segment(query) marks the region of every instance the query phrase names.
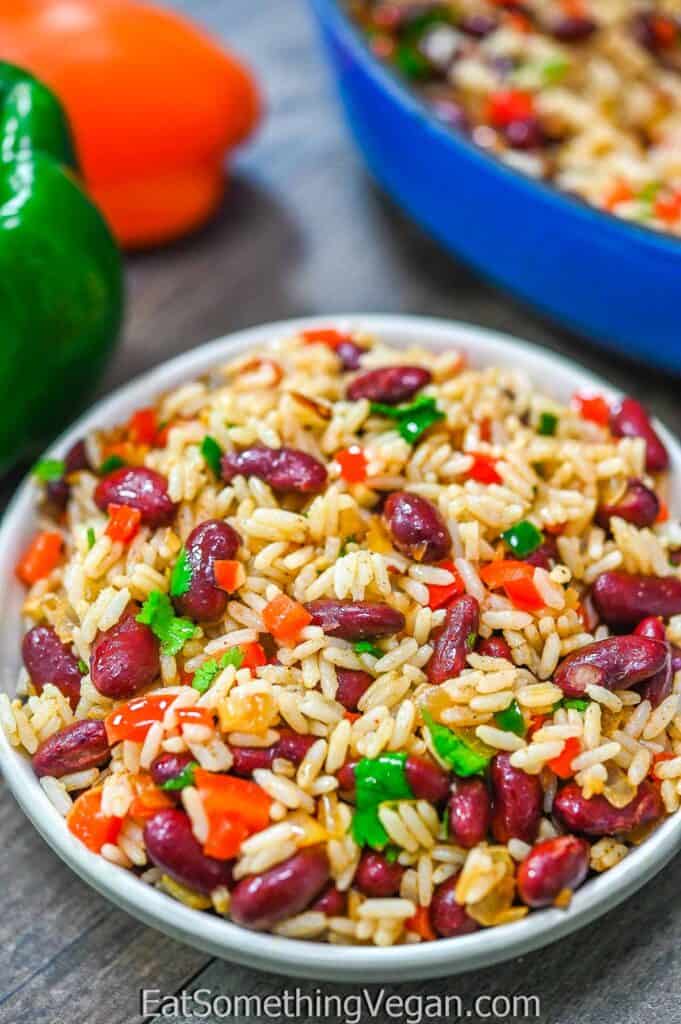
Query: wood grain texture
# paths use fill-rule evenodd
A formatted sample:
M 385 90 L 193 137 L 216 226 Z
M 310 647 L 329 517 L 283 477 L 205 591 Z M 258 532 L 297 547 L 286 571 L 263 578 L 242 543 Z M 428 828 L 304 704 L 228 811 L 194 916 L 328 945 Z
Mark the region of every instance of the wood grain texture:
M 681 430 L 677 387 L 665 377 L 616 359 L 559 330 L 486 285 L 405 220 L 371 184 L 345 134 L 304 4 L 277 0 L 176 0 L 174 6 L 189 12 L 249 58 L 263 83 L 270 114 L 256 141 L 235 163 L 226 200 L 216 220 L 197 236 L 163 251 L 133 257 L 129 262 L 130 304 L 125 336 L 101 389 L 103 394 L 147 368 L 215 336 L 254 323 L 296 315 L 341 311 L 393 311 L 455 317 L 507 330 L 575 358 L 649 403 L 673 429 Z M 47 849 L 0 783 L 0 885 L 5 900 L 0 922 L 0 1023 L 9 1024 L 128 1024 L 139 1020 L 138 991 L 143 984 L 169 994 L 183 987 L 210 987 L 217 993 L 280 993 L 287 980 L 217 962 L 145 928 L 90 891 Z M 678 858 L 644 892 L 570 939 L 509 964 L 457 978 L 388 991 L 457 993 L 467 1002 L 480 993 L 538 993 L 542 998 L 545 1024 L 632 1024 L 642 1018 L 681 1022 L 681 907 L 677 898 Z M 327 985 L 325 992 L 349 992 L 349 987 Z

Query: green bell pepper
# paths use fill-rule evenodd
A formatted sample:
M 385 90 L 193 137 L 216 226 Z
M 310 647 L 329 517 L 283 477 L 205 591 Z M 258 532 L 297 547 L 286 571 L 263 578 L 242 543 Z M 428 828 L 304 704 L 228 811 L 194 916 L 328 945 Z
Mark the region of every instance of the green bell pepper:
M 48 441 L 83 405 L 118 334 L 123 310 L 123 274 L 119 250 L 101 214 L 85 193 L 78 178 L 78 165 L 69 125 L 60 103 L 51 91 L 20 68 L 0 62 L 0 308 L 1 312 L 0 375 L 2 402 L 0 409 L 0 472 Z

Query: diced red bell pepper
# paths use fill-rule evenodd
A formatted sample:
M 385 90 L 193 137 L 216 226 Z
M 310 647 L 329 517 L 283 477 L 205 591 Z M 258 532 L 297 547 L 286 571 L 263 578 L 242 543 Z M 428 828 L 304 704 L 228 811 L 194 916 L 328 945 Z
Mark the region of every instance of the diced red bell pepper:
M 493 126 L 503 128 L 517 121 L 523 121 L 533 116 L 534 112 L 534 100 L 532 94 L 521 90 L 512 89 L 508 90 L 501 90 L 491 94 L 488 103 L 488 119 Z
M 153 445 L 157 436 L 157 417 L 155 409 L 152 407 L 139 409 L 133 414 L 128 425 L 128 433 L 131 441 L 137 444 Z
M 627 182 L 621 180 L 615 183 L 604 199 L 604 206 L 606 210 L 611 211 L 615 209 L 620 203 L 627 202 L 634 198 L 634 192 Z
M 241 646 L 243 657 L 242 667 L 247 668 L 252 671 L 259 667 L 267 664 L 267 657 L 263 648 L 258 642 L 253 642 Z
M 452 574 L 454 578 L 452 583 L 444 585 L 436 585 L 432 584 L 428 585 L 429 599 L 428 604 L 433 611 L 446 605 L 451 599 L 463 593 L 465 588 L 462 580 L 453 562 L 447 560 L 437 563 L 437 567 L 447 570 Z
M 16 567 L 16 574 L 21 581 L 29 586 L 48 576 L 58 564 L 61 556 L 63 540 L 59 533 L 47 531 L 41 531 L 35 535 L 28 547 L 23 553 Z
M 100 788 L 86 791 L 77 798 L 67 816 L 67 825 L 72 834 L 77 837 L 91 852 L 99 853 L 105 844 L 116 842 L 122 826 L 122 818 L 106 816 L 101 811 L 102 792 Z
M 204 808 L 209 815 L 227 815 L 244 823 L 251 833 L 262 830 L 269 824 L 269 816 L 272 799 L 257 783 L 229 775 L 216 773 L 197 768 L 194 773 L 195 785 L 201 796 Z
M 135 698 L 117 708 L 106 717 L 104 722 L 108 740 L 111 745 L 127 739 L 137 742 L 143 742 L 150 727 L 157 721 L 161 721 L 166 710 L 175 699 L 177 694 L 153 694 Z
M 365 481 L 367 477 L 367 459 L 361 447 L 354 445 L 349 448 L 336 452 L 335 460 L 341 468 L 341 476 L 347 483 L 361 483 Z
M 571 762 L 578 756 L 581 751 L 581 744 L 578 737 L 571 737 L 566 740 L 561 754 L 547 763 L 551 769 L 559 778 L 564 779 L 570 778 L 574 774 L 571 768 Z
M 223 860 L 231 860 L 238 855 L 241 844 L 251 833 L 245 822 L 223 814 L 208 814 L 209 828 L 208 836 L 203 846 L 203 852 L 208 856 Z
M 239 589 L 245 583 L 246 577 L 245 570 L 242 563 L 237 560 L 226 560 L 216 559 L 213 564 L 213 572 L 215 581 L 217 586 L 228 593 L 232 593 Z
M 672 194 L 664 193 L 656 198 L 654 205 L 654 213 L 657 218 L 668 224 L 675 224 L 681 217 L 681 192 L 676 192 Z
M 473 464 L 466 474 L 467 478 L 472 479 L 485 484 L 502 483 L 502 478 L 496 468 L 497 459 L 490 455 L 479 453 L 470 453 L 473 457 Z
M 264 623 L 267 629 L 278 642 L 285 645 L 295 644 L 299 637 L 301 632 L 312 620 L 312 616 L 303 605 L 280 593 L 264 607 L 262 614 Z
M 213 713 L 208 708 L 192 706 L 177 709 L 176 716 L 180 725 L 201 725 L 213 729 L 215 724 Z
M 126 505 L 112 504 L 108 505 L 109 522 L 105 532 L 113 541 L 127 544 L 135 537 L 139 530 L 142 517 L 141 510 Z
M 610 408 L 609 404 L 603 395 L 584 392 L 576 392 L 572 399 L 572 404 L 582 419 L 590 421 L 602 426 L 608 426 L 610 419 Z

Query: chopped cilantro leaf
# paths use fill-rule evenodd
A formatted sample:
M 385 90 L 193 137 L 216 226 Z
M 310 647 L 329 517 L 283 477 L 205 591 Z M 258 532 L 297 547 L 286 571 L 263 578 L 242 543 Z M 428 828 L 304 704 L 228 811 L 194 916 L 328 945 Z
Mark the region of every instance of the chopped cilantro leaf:
M 88 549 L 90 550 L 94 547 L 96 540 L 96 536 L 95 531 L 93 527 L 88 527 L 86 535 L 87 539 Z
M 89 671 L 88 666 L 83 659 L 79 659 L 78 664 L 78 668 L 82 675 L 86 675 Z
M 245 656 L 239 647 L 232 647 L 219 660 L 215 659 L 208 660 L 201 665 L 194 675 L 192 682 L 192 687 L 202 694 L 208 690 L 219 673 L 231 664 L 237 669 L 241 667 Z
M 173 597 L 178 597 L 183 595 L 189 591 L 192 581 L 192 568 L 186 548 L 183 546 L 180 550 L 176 561 L 171 572 L 170 583 L 170 595 Z
M 166 655 L 174 655 L 181 651 L 185 643 L 194 636 L 197 627 L 187 618 L 175 616 L 171 602 L 167 594 L 154 590 L 149 595 L 142 607 L 140 614 L 136 617 L 138 622 L 149 625 L 161 644 L 162 653 Z

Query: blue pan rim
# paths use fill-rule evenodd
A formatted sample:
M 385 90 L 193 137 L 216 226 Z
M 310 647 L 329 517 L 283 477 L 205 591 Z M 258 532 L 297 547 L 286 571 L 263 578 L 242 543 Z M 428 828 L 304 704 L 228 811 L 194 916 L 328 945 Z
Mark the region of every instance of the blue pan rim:
M 549 201 L 599 228 L 607 227 L 612 232 L 650 245 L 674 258 L 681 258 L 681 240 L 656 228 L 630 222 L 575 198 L 568 193 L 540 179 L 531 178 L 469 141 L 465 135 L 457 133 L 443 125 L 430 109 L 396 72 L 376 58 L 367 45 L 363 34 L 341 7 L 338 0 L 309 0 L 321 14 L 322 20 L 330 23 L 361 62 L 393 99 L 424 123 L 427 129 L 474 159 L 495 170 L 500 177 L 506 177 L 529 193 L 540 192 Z

